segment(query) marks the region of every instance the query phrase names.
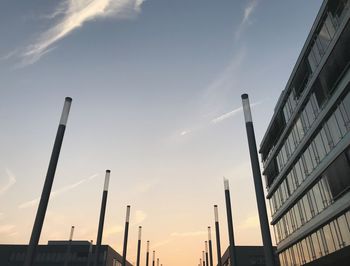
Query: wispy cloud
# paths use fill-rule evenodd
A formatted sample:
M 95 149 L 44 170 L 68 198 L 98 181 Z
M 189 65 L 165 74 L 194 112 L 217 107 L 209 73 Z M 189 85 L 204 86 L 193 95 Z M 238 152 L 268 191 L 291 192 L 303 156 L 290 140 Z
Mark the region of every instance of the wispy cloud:
M 15 225 L 11 224 L 7 224 L 3 225 L 0 225 L 0 234 L 8 234 L 13 233 L 13 229 L 17 228 L 16 227 Z
M 14 174 L 8 169 L 5 170 L 8 177 L 8 181 L 7 182 L 4 186 L 0 187 L 0 195 L 4 194 L 7 191 L 16 183 L 16 178 Z
M 140 224 L 146 219 L 147 215 L 144 211 L 140 210 L 137 210 L 133 213 L 132 218 L 132 224 L 134 225 L 138 225 Z
M 61 188 L 52 192 L 50 197 L 51 199 L 63 194 L 93 179 L 99 175 L 97 174 L 95 174 L 74 183 Z M 35 206 L 39 203 L 40 198 L 37 198 L 32 200 L 22 203 L 17 207 L 21 209 Z
M 180 233 L 176 232 L 171 233 L 171 236 L 176 237 L 184 237 L 199 236 L 207 234 L 207 231 L 193 231 L 191 232 L 184 232 Z
M 53 45 L 71 33 L 78 28 L 83 26 L 86 22 L 102 18 L 113 18 L 128 19 L 136 17 L 141 10 L 141 7 L 145 0 L 62 0 L 60 4 L 58 4 L 53 12 L 44 16 L 47 19 L 54 20 L 53 25 L 41 34 L 39 36 L 35 41 L 24 49 L 19 56 L 22 61 L 21 66 L 32 64 L 38 61 L 41 57 L 54 49 Z
M 259 227 L 259 217 L 257 215 L 253 215 L 253 216 L 248 217 L 243 221 L 239 224 L 236 226 L 238 227 L 242 230 L 243 229 L 248 229 L 255 228 Z
M 235 33 L 235 37 L 236 41 L 239 39 L 243 31 L 245 30 L 246 26 L 250 24 L 251 22 L 251 17 L 253 13 L 257 7 L 259 2 L 258 0 L 249 0 L 247 5 L 245 6 L 244 10 L 243 17 Z
M 141 182 L 137 183 L 133 190 L 133 192 L 137 193 L 139 196 L 139 194 L 144 193 L 149 191 L 157 185 L 159 181 L 155 178 L 149 178 L 146 180 L 142 180 Z
M 197 131 L 205 128 L 211 125 L 214 125 L 224 121 L 237 115 L 243 112 L 243 108 L 242 107 L 238 107 L 238 108 L 232 110 L 228 112 L 214 118 L 208 123 L 204 125 L 204 124 L 199 127 L 199 126 L 190 130 L 182 131 L 180 134 L 181 137 L 191 134 Z M 252 108 L 262 103 L 263 101 L 264 100 L 250 104 Z M 186 134 L 183 133 L 185 132 Z
M 157 247 L 163 246 L 176 240 L 176 238 L 191 237 L 202 236 L 207 234 L 207 231 L 191 231 L 187 232 L 183 232 L 179 233 L 180 232 L 174 232 L 170 234 L 170 238 L 164 240 L 157 243 L 152 246 L 155 248 L 159 248 Z
M 229 118 L 233 117 L 238 114 L 242 112 L 244 108 L 240 107 L 233 110 L 219 116 L 213 119 L 211 122 L 215 124 L 223 121 Z M 251 107 L 253 107 L 257 105 L 261 104 L 261 102 L 251 103 Z
M 224 92 L 231 90 L 237 82 L 237 79 L 238 71 L 246 55 L 246 52 L 244 47 L 242 47 L 234 54 L 226 66 L 220 73 L 208 86 L 205 91 L 204 97 L 209 99 L 216 98 L 218 94 L 219 91 Z
M 104 237 L 108 238 L 109 237 L 119 233 L 123 232 L 124 228 L 124 227 L 120 225 L 117 225 L 112 227 L 106 228 L 106 230 L 104 232 Z

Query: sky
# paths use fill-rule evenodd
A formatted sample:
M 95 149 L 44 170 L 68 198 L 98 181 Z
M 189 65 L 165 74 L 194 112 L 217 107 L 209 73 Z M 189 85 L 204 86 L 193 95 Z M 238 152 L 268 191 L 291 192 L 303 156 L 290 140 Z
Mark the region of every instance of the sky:
M 0 125 L 0 243 L 28 244 L 65 96 L 73 97 L 73 101 L 41 237 L 40 243 L 68 238 L 71 225 L 75 225 L 74 239 L 96 241 L 96 237 L 105 169 L 111 169 L 111 175 L 103 241 L 121 254 L 126 205 L 131 204 L 131 223 L 129 236 L 128 261 L 136 261 L 137 227 L 143 225 L 143 252 L 147 239 L 164 266 L 197 265 L 207 237 L 206 228 L 214 225 L 213 205 L 218 203 L 221 226 L 222 251 L 228 246 L 223 176 L 230 180 L 236 245 L 262 245 L 240 95 L 249 93 L 258 145 L 268 125 L 278 98 L 285 86 L 319 9 L 322 0 L 296 0 L 290 1 L 268 0 L 66 0 L 49 1 L 39 0 L 24 1 L 2 0 L 0 4 Z

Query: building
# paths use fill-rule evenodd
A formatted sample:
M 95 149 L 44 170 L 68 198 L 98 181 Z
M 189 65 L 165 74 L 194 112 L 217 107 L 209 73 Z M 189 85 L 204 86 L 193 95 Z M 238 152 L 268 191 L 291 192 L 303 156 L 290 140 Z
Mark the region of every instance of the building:
M 267 190 L 267 197 L 270 203 L 272 222 L 276 238 L 277 251 L 281 265 L 350 265 L 350 145 L 350 69 L 350 0 L 324 0 L 292 73 L 276 105 L 273 116 L 263 139 L 260 148 Z
M 93 256 L 95 248 L 95 245 L 91 246 L 88 241 L 72 241 L 69 248 L 69 241 L 49 241 L 47 245 L 39 245 L 36 252 L 35 266 L 89 266 L 93 266 Z M 0 266 L 23 266 L 24 261 L 28 245 L 0 245 Z M 100 250 L 99 262 L 98 266 L 122 266 L 122 256 L 119 254 L 108 245 L 101 245 Z M 133 266 L 128 261 L 126 266 Z
M 236 246 L 235 248 L 237 259 L 237 264 L 240 266 L 266 266 L 265 262 L 264 251 L 262 246 Z M 222 257 L 222 265 L 225 266 L 230 266 L 230 260 L 229 249 L 228 247 Z

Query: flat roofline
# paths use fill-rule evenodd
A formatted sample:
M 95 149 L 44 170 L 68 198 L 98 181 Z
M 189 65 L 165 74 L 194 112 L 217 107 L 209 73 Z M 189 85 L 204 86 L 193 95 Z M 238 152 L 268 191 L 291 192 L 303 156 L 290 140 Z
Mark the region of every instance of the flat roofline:
M 274 112 L 269 124 L 260 144 L 259 154 L 260 153 L 266 144 L 267 137 L 269 134 L 273 124 L 275 122 L 276 118 L 278 112 L 281 108 L 282 103 L 284 103 L 286 99 L 286 96 L 290 90 L 290 88 L 291 84 L 300 65 L 302 61 L 306 55 L 306 52 L 309 47 L 311 41 L 317 28 L 318 27 L 325 10 L 328 3 L 328 0 L 324 0 L 320 8 L 313 24 L 306 40 L 301 51 L 295 64 L 291 74 L 288 80 L 284 90 L 282 91 L 274 109 Z

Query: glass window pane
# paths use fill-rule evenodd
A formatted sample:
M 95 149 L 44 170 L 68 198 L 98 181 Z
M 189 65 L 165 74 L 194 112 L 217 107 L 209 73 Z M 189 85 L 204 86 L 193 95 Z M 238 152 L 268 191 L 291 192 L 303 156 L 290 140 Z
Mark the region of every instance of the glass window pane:
M 349 118 L 350 116 L 350 93 L 348 93 L 343 100 L 343 105 L 348 116 Z M 349 90 L 349 87 L 348 88 Z
M 305 212 L 306 217 L 306 221 L 308 221 L 312 218 L 310 206 L 306 195 L 302 198 L 302 202 L 301 202 L 303 205 Z
M 295 170 L 296 175 L 298 182 L 299 186 L 301 184 L 304 179 L 304 171 L 302 170 L 300 161 L 298 161 L 295 166 L 294 168 Z
M 338 221 L 339 228 L 342 239 L 344 242 L 345 246 L 346 246 L 350 245 L 350 234 L 347 222 L 344 214 L 337 219 Z
M 341 113 L 339 108 L 337 108 L 334 114 L 341 134 L 341 137 L 345 136 L 345 134 L 346 134 L 348 130 L 347 129 L 346 122 L 342 114 Z
M 308 62 L 312 73 L 313 72 L 314 72 L 317 67 L 317 65 L 318 65 L 316 60 L 313 54 L 312 50 L 311 50 L 307 58 L 308 58 Z
M 304 133 L 304 128 L 302 122 L 300 118 L 298 118 L 298 120 L 296 122 L 296 131 L 297 131 L 299 136 L 299 140 L 300 140 L 304 137 L 305 131 Z
M 317 66 L 320 63 L 322 55 L 319 50 L 317 46 L 316 42 L 315 42 L 312 48 L 312 53 L 313 53 Z
M 332 39 L 335 34 L 335 29 L 330 16 L 332 15 L 328 14 L 327 18 L 326 16 L 325 24 L 327 28 L 329 34 Z
M 305 260 L 306 262 L 310 262 L 311 258 L 309 251 L 309 248 L 308 247 L 305 239 L 304 238 L 301 242 L 302 249 L 304 254 Z
M 338 143 L 342 136 L 341 137 L 341 133 L 339 129 L 338 124 L 334 115 L 333 115 L 328 119 L 327 124 L 331 138 L 333 142 L 333 145 L 336 145 Z
M 326 50 L 331 40 L 331 37 L 325 24 L 324 23 L 323 27 L 322 27 L 320 32 L 318 38 L 322 47 L 323 51 L 327 51 Z
M 324 234 L 328 249 L 328 252 L 331 253 L 335 251 L 336 250 L 335 247 L 335 243 L 333 235 L 330 229 L 329 225 L 327 225 L 323 227 L 323 230 Z
M 322 257 L 322 250 L 320 244 L 320 242 L 317 236 L 317 233 L 315 233 L 311 235 L 311 237 L 314 248 L 316 258 L 318 258 Z
M 336 250 L 340 249 L 342 246 L 342 240 L 340 236 L 336 221 L 337 220 L 333 221 L 329 224 L 333 237 L 333 238 L 335 242 L 335 246 Z
M 319 183 L 317 183 L 313 188 L 313 194 L 315 198 L 315 204 L 318 212 L 320 212 L 324 209 L 324 205 L 320 190 Z
M 327 139 L 327 135 L 325 129 L 326 128 L 322 128 L 319 134 L 321 135 L 324 145 L 326 152 L 326 154 L 328 154 L 332 148 L 333 147 L 328 138 Z M 325 124 L 324 126 L 326 126 Z
M 325 157 L 326 153 L 324 142 L 323 142 L 321 134 L 319 133 L 315 138 L 313 142 L 314 144 L 315 150 L 315 154 L 316 152 L 319 161 L 323 161 L 321 160 Z

